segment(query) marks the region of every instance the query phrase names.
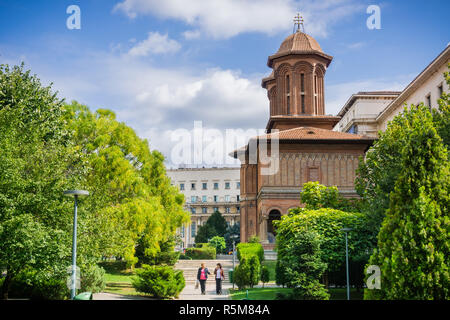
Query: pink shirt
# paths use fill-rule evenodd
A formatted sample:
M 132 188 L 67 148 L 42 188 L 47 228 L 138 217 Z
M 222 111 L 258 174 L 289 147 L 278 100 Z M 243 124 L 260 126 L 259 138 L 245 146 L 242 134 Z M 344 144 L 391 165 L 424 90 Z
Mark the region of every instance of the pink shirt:
M 200 280 L 206 280 L 206 274 L 205 269 L 201 269 Z

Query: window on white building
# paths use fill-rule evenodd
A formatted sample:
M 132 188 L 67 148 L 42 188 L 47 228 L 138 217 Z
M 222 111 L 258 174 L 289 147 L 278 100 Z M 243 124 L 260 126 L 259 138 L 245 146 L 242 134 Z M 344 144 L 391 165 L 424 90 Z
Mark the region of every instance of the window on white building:
M 196 190 L 196 184 L 195 183 L 191 183 L 191 190 Z
M 240 189 L 240 182 L 237 182 L 236 185 L 236 189 Z
M 438 87 L 438 97 L 441 98 L 443 94 L 443 84 L 441 83 Z
M 225 189 L 230 189 L 230 182 L 225 182 Z
M 428 107 L 431 109 L 432 106 L 431 101 L 431 94 L 428 94 L 426 97 L 426 102 Z
M 191 203 L 196 203 L 197 197 L 195 196 L 191 196 Z
M 213 210 L 214 212 L 218 212 L 219 210 L 219 208 L 218 207 L 214 207 Z
M 215 195 L 212 197 L 214 198 L 214 202 L 218 202 L 218 197 L 219 196 Z
M 230 202 L 230 195 L 225 195 L 225 202 Z
M 185 190 L 185 184 L 184 183 L 180 183 L 180 189 L 181 191 Z
M 194 222 L 192 222 L 191 227 L 191 237 L 194 238 L 196 234 L 196 223 Z
M 230 207 L 225 207 L 225 213 L 230 213 L 231 211 L 230 212 Z
M 195 207 L 191 207 L 191 212 L 192 214 L 196 214 L 196 208 Z
M 202 190 L 207 190 L 207 183 L 202 183 Z
M 214 185 L 214 190 L 218 190 L 219 188 L 219 183 L 215 182 Z
M 202 212 L 203 214 L 207 214 L 207 207 L 202 207 Z
M 208 196 L 204 195 L 202 197 L 202 202 L 207 202 L 207 197 Z

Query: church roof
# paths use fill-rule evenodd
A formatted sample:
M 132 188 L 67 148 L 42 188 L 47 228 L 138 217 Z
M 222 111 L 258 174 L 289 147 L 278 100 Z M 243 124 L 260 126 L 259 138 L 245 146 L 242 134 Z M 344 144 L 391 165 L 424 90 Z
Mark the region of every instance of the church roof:
M 272 67 L 272 63 L 273 59 L 283 56 L 293 54 L 316 54 L 323 57 L 331 62 L 332 57 L 324 53 L 319 44 L 313 37 L 299 30 L 298 31 L 288 36 L 282 43 L 277 53 L 269 57 L 268 64 L 269 67 Z
M 318 51 L 323 53 L 322 49 L 318 43 L 314 38 L 307 34 L 299 31 L 288 36 L 282 43 L 277 53 L 285 53 L 293 51 L 305 51 L 303 52 L 312 51 L 310 52 Z
M 367 149 L 372 144 L 375 139 L 370 137 L 356 134 L 335 131 L 313 127 L 299 127 L 281 131 L 277 133 L 270 133 L 251 138 L 252 139 L 265 139 L 269 140 L 278 138 L 281 143 L 308 142 L 311 143 L 354 143 L 367 145 Z M 229 155 L 236 158 L 241 154 L 248 152 L 248 144 L 230 153 Z
M 351 141 L 365 141 L 370 142 L 375 139 L 365 136 L 356 134 L 334 131 L 320 128 L 312 127 L 299 127 L 296 128 L 280 131 L 277 133 L 272 133 L 263 135 L 258 137 L 260 139 L 270 139 L 278 137 L 281 140 L 335 140 L 344 141 L 342 140 Z

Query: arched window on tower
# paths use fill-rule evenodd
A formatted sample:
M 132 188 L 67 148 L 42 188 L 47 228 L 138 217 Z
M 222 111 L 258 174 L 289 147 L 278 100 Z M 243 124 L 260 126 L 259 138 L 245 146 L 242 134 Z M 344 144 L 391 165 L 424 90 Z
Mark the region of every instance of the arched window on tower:
M 301 91 L 300 89 L 301 99 L 301 113 L 304 114 L 305 112 L 305 77 L 304 73 L 301 73 L 300 75 Z
M 291 113 L 290 102 L 290 79 L 289 75 L 286 75 L 286 98 L 287 114 L 289 115 Z
M 318 113 L 318 90 L 317 75 L 314 75 L 314 109 L 316 116 Z

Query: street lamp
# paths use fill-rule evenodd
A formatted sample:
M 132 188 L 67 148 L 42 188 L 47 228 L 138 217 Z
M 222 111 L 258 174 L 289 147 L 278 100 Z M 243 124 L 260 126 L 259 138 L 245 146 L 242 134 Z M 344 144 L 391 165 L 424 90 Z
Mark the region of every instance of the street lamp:
M 73 231 L 73 235 L 72 258 L 72 270 L 71 277 L 72 275 L 71 288 L 71 299 L 73 300 L 75 296 L 76 292 L 76 260 L 77 238 L 77 202 L 79 197 L 89 196 L 89 192 L 82 190 L 69 190 L 64 192 L 64 196 L 74 197 L 74 212 Z
M 235 243 L 237 236 L 238 235 L 234 235 L 232 236 L 233 240 L 233 279 L 232 283 L 233 289 L 234 291 L 234 281 L 235 283 L 234 279 L 235 265 L 235 252 L 236 250 Z
M 350 292 L 349 275 L 349 271 L 348 252 L 348 232 L 352 230 L 351 228 L 344 228 L 340 230 L 343 232 L 345 232 L 346 248 L 346 272 L 347 290 L 347 300 L 350 300 Z

